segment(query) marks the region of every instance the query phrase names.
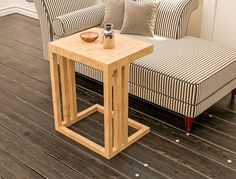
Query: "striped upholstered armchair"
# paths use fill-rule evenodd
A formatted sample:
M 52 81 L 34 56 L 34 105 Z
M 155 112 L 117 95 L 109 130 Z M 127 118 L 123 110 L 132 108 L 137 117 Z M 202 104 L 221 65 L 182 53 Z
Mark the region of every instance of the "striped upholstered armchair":
M 220 46 L 216 44 L 192 37 L 186 35 L 188 23 L 191 14 L 198 5 L 198 0 L 160 0 L 160 5 L 157 17 L 155 29 L 155 37 L 151 38 L 135 35 L 129 35 L 133 38 L 136 38 L 153 43 L 155 49 L 153 53 L 138 60 L 130 64 L 129 81 L 129 93 L 140 98 L 175 112 L 184 116 L 187 131 L 190 131 L 193 123 L 193 119 L 236 87 L 236 50 Z M 103 20 L 105 6 L 102 0 L 35 0 L 35 2 L 39 17 L 41 26 L 43 41 L 45 59 L 47 59 L 47 44 L 51 41 L 101 24 Z M 101 71 L 92 68 L 76 62 L 76 71 L 86 76 L 99 81 L 103 82 L 103 75 Z M 141 2 L 147 0 L 137 0 Z

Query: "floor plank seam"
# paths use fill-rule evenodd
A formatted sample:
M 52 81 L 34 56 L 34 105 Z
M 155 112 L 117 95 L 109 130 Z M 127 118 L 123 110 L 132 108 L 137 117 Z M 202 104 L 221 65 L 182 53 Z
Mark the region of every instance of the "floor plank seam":
M 158 173 L 164 177 L 168 179 L 171 179 L 171 177 L 166 175 L 163 173 L 157 170 L 150 166 L 148 166 L 149 169 L 157 173 Z M 138 160 L 133 157 L 128 155 L 124 152 L 122 152 L 122 154 L 135 161 L 141 165 L 142 165 L 143 167 L 144 163 Z
M 208 159 L 214 162 L 219 164 L 220 165 L 221 165 L 235 172 L 236 172 L 236 170 L 228 166 L 223 163 L 219 162 L 216 160 L 202 154 L 189 148 L 188 148 L 185 146 L 175 142 L 175 141 L 169 139 L 161 135 L 160 135 L 153 131 L 150 132 L 164 139 L 169 141 L 170 142 L 175 144 L 192 152 Z
M 14 96 L 14 97 L 23 103 L 29 105 L 38 110 L 46 115 L 51 116 L 49 117 L 54 118 L 53 115 L 50 114 L 41 109 L 36 106 L 35 106 L 32 104 L 26 101 L 20 97 L 15 94 L 8 91 L 4 90 L 0 88 L 0 91 L 2 91 L 9 94 L 10 95 Z
M 233 123 L 226 120 L 218 116 L 214 115 L 212 116 L 216 118 L 217 118 L 217 119 L 225 122 L 231 125 L 236 125 L 236 123 Z M 211 115 L 211 114 L 207 112 L 203 112 L 207 114 L 207 115 Z
M 18 17 L 22 17 L 25 19 L 20 19 L 20 21 L 23 21 L 31 25 L 33 25 L 38 28 L 40 25 L 39 21 L 34 19 L 33 18 L 33 22 L 32 19 L 32 18 L 18 13 L 14 13 L 14 14 L 9 15 L 11 19 L 16 19 Z M 37 23 L 33 23 L 34 22 L 39 22 Z M 27 18 L 29 21 L 26 20 Z M 30 23 L 29 20 L 30 21 L 32 22 Z
M 42 81 L 27 74 L 12 67 L 0 62 L 0 64 L 1 64 L 16 71 L 29 77 L 42 83 L 46 85 L 48 85 L 48 84 Z
M 0 148 L 14 158 L 25 166 L 30 169 L 34 172 L 36 173 L 43 178 L 46 179 L 46 177 L 41 174 L 37 171 L 31 167 L 29 166 L 21 160 L 14 155 L 10 153 L 6 150 L 0 146 Z M 1 126 L 5 128 L 5 129 L 16 135 L 15 133 L 10 130 L 6 127 L 1 124 L 0 125 Z
M 19 59 L 13 56 L 5 55 L 1 56 L 0 57 L 1 58 L 5 58 L 13 60 L 19 62 L 23 63 L 24 65 L 28 65 L 28 66 L 33 68 L 34 70 L 36 68 L 35 65 L 33 65 L 27 62 L 22 60 L 22 59 L 19 58 Z M 37 69 L 37 70 L 45 73 L 49 75 L 50 75 L 50 71 L 46 70 L 39 68 L 41 69 Z M 49 63 L 48 62 L 44 60 L 45 64 L 45 65 L 49 66 Z M 9 67 L 7 64 L 1 63 L 1 64 L 5 65 Z M 37 59 L 34 57 L 33 57 L 33 58 Z M 35 60 L 34 62 L 36 62 Z M 17 70 L 16 68 L 15 70 Z
M 17 84 L 23 88 L 38 94 L 39 95 L 47 99 L 51 98 L 51 96 L 48 96 L 36 90 L 31 88 L 32 87 L 29 87 L 22 83 L 17 81 L 18 80 L 11 79 L 9 78 L 5 75 L 0 74 L 0 77 L 5 79 L 6 80 L 13 82 L 11 83 L 16 83 Z
M 203 141 L 215 146 L 221 148 L 221 149 L 229 152 L 235 155 L 236 155 L 236 152 L 233 151 L 218 145 L 219 144 L 214 143 L 204 139 L 204 138 L 198 136 L 192 133 L 191 132 L 191 136 Z M 132 108 L 131 109 L 144 115 L 150 118 L 154 118 L 153 119 L 158 121 L 159 122 L 164 124 L 170 127 L 172 127 L 181 132 L 185 133 L 187 132 L 174 126 L 170 125 L 167 123 L 162 121 L 157 118 L 153 117 L 149 115 L 136 110 Z M 156 125 L 155 123 L 151 122 L 152 124 Z
M 231 110 L 226 108 L 223 108 L 226 110 L 235 114 L 236 114 L 236 111 Z
M 35 56 L 29 53 L 27 53 L 23 51 L 16 48 L 11 47 L 10 45 L 6 44 L 0 42 L 0 45 L 6 46 L 17 51 L 27 55 L 36 59 L 43 61 L 45 59 L 38 58 Z M 31 45 L 30 47 L 32 47 Z M 22 42 L 21 41 L 21 43 L 22 43 Z M 37 48 L 37 50 L 38 50 L 38 49 Z
M 199 122 L 195 121 L 195 123 L 199 125 L 214 131 L 221 134 L 231 138 L 235 140 L 236 140 L 236 137 L 228 134 L 215 129 L 204 124 L 202 124 Z
M 15 48 L 14 48 L 11 46 L 7 44 L 0 42 L 0 45 L 6 46 L 10 48 L 11 49 L 17 50 L 17 51 L 30 56 L 32 57 L 43 61 L 45 59 L 42 58 L 37 57 L 39 56 L 33 55 L 31 54 L 33 53 L 28 53 L 19 49 Z M 35 50 L 39 50 L 31 46 L 27 45 L 29 47 L 34 48 Z M 25 44 L 21 42 L 21 43 L 25 45 L 27 44 Z M 43 52 L 41 50 L 38 51 Z M 15 41 L 17 40 L 12 40 Z
M 178 163 L 183 166 L 190 169 L 203 176 L 204 177 L 209 178 L 207 179 L 212 179 L 211 177 L 193 168 L 189 165 L 187 165 L 183 163 L 182 163 L 175 159 L 168 156 L 169 155 L 164 155 L 163 153 L 159 152 L 155 149 L 148 146 L 140 142 L 138 142 L 140 145 L 146 148 L 159 154 L 173 161 Z

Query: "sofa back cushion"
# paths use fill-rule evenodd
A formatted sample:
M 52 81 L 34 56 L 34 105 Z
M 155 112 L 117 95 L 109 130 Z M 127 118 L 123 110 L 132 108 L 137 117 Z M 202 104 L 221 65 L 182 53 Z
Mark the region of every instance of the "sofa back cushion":
M 103 28 L 106 23 L 111 23 L 113 24 L 113 28 L 119 30 L 121 29 L 123 22 L 124 14 L 125 4 L 125 0 L 106 0 L 105 3 L 105 14 L 103 22 L 101 25 Z
M 160 3 L 158 0 L 155 2 L 135 2 L 132 0 L 125 0 L 125 8 L 123 25 L 121 31 L 121 33 L 126 34 L 131 34 L 147 36 L 152 37 L 154 36 L 154 30 L 157 16 L 158 8 Z

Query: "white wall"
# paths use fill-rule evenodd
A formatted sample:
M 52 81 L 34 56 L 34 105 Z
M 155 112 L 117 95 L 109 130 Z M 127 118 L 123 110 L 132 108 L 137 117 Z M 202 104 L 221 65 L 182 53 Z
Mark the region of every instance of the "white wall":
M 236 48 L 236 4 L 236 0 L 218 0 L 217 3 L 216 8 L 216 12 L 214 29 L 213 34 L 213 41 L 215 41 L 224 44 L 224 45 L 231 46 Z
M 0 8 L 2 8 L 10 6 L 15 4 L 16 0 L 1 0 L 0 3 Z
M 15 10 L 16 0 L 0 0 L 0 16 L 8 15 L 9 14 L 14 13 Z
M 201 33 L 201 29 L 202 17 L 203 4 L 203 0 L 199 0 L 199 5 L 197 9 L 192 13 L 189 23 L 188 27 L 188 31 L 187 34 L 192 36 L 199 37 L 200 37 Z
M 36 10 L 34 4 L 35 3 L 31 3 L 24 0 L 0 0 L 0 16 L 2 16 L 14 13 L 18 13 L 35 18 L 37 18 L 37 15 Z
M 236 48 L 236 34 L 235 36 L 236 28 L 236 0 L 204 0 L 203 9 L 202 27 L 201 38 L 202 38 L 216 42 L 224 45 L 229 46 Z
M 35 18 L 37 18 L 37 15 L 36 10 L 34 4 L 35 3 L 31 3 L 24 0 L 15 0 L 18 8 L 19 8 L 18 11 L 18 13 L 28 16 Z

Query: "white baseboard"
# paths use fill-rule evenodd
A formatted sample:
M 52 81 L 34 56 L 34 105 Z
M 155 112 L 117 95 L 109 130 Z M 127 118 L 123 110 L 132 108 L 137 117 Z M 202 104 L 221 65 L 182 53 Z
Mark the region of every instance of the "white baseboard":
M 37 15 L 36 11 L 35 11 L 25 8 L 18 6 L 8 6 L 10 7 L 1 8 L 0 11 L 0 17 L 12 14 L 17 13 L 30 17 L 37 19 L 38 19 L 38 15 Z
M 38 16 L 36 11 L 29 9 L 18 6 L 16 9 L 16 13 L 17 13 L 30 17 L 37 19 L 38 19 Z
M 7 7 L 1 8 L 0 11 L 0 17 L 15 13 L 16 13 L 16 6 L 9 6 Z

